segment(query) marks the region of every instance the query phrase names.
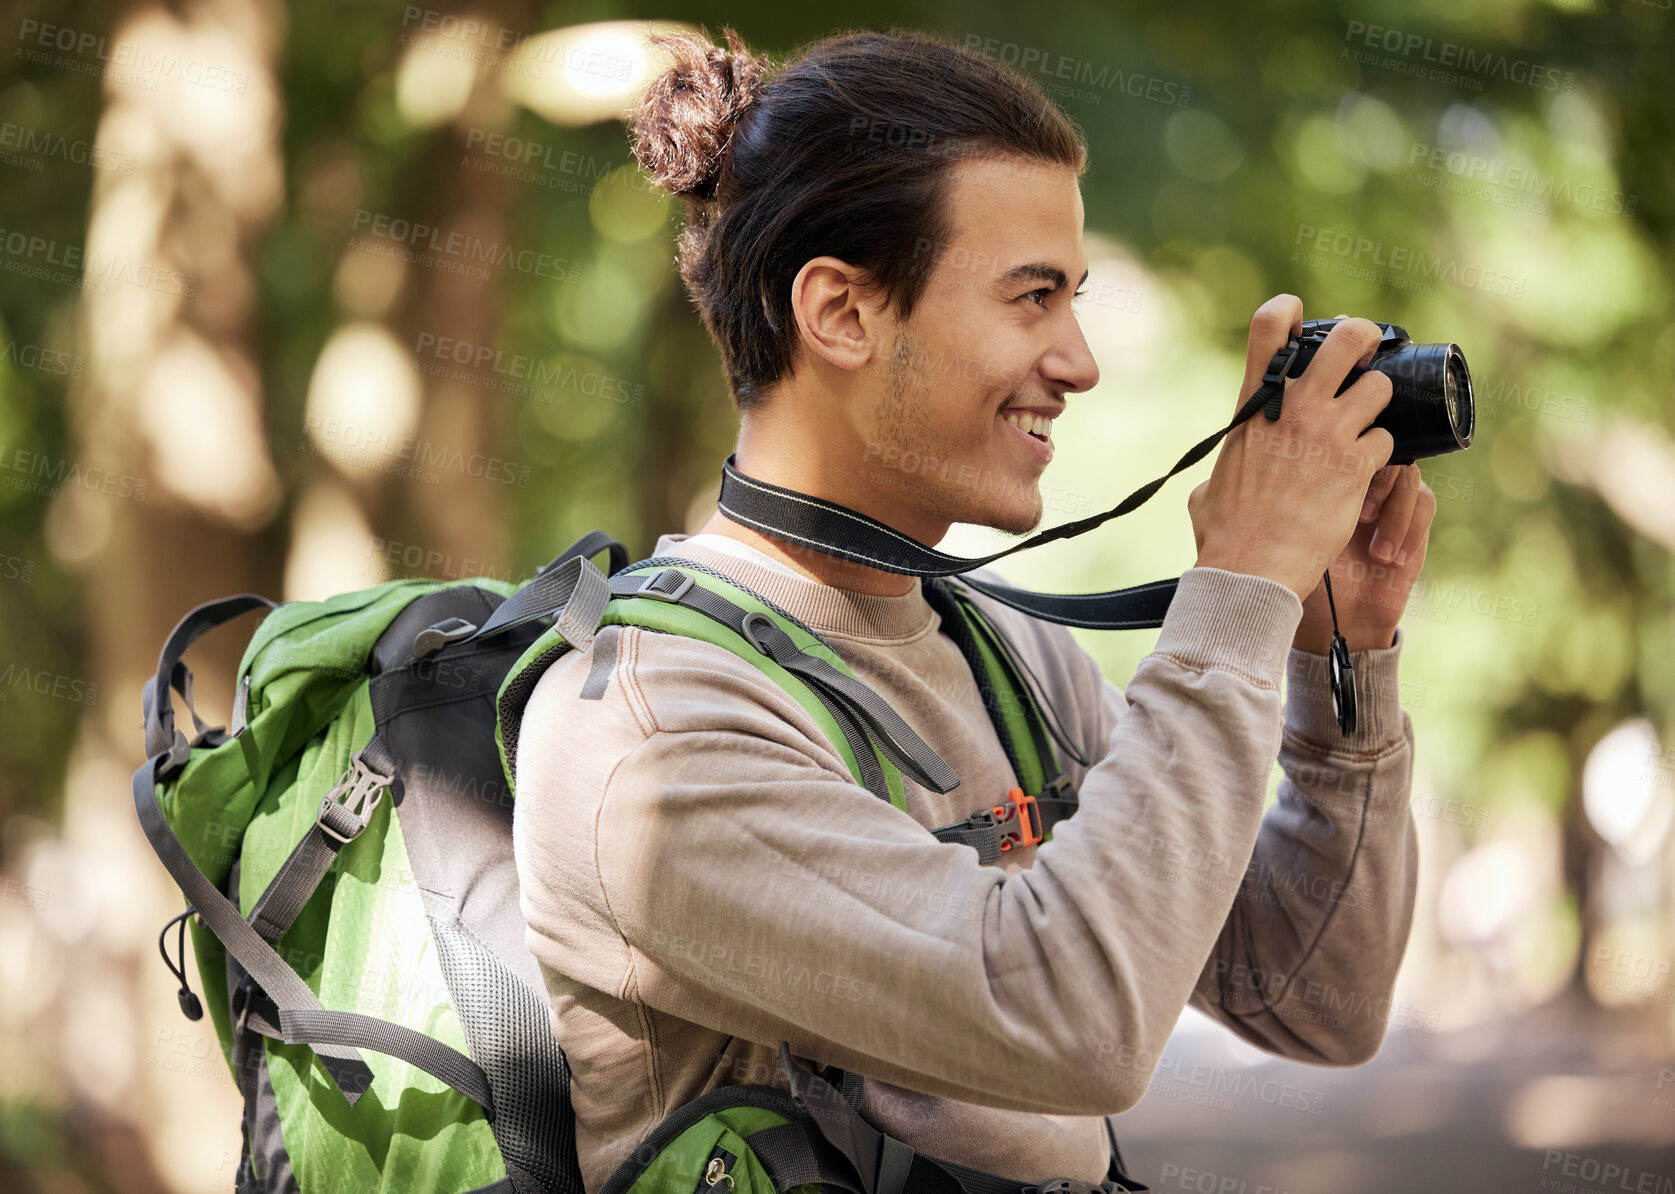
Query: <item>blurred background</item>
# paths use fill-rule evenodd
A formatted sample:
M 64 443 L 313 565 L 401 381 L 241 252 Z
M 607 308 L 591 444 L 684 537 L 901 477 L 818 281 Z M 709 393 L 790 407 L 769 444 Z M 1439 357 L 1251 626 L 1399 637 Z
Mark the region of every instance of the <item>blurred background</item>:
M 1236 1191 L 1675 1189 L 1675 611 L 1675 329 L 1668 276 L 1675 240 L 1675 15 L 1670 0 L 1485 0 L 1481 3 L 857 3 L 832 13 L 766 2 L 648 7 L 623 0 L 135 3 L 19 0 L 0 19 L 0 1068 L 0 1190 L 224 1192 L 236 1168 L 239 1099 L 208 1023 L 183 1020 L 154 941 L 182 901 L 136 828 L 126 779 L 141 757 L 138 692 L 168 629 L 190 605 L 238 591 L 309 600 L 403 576 L 524 578 L 585 530 L 607 528 L 637 552 L 706 518 L 737 426 L 715 355 L 672 270 L 678 214 L 633 168 L 619 114 L 657 63 L 641 49 L 647 22 L 731 25 L 774 60 L 839 27 L 906 25 L 942 33 L 1033 76 L 1085 128 L 1093 162 L 1084 184 L 1092 274 L 1079 316 L 1103 371 L 1098 390 L 1073 400 L 1044 489 L 1049 526 L 1110 507 L 1231 416 L 1251 311 L 1275 292 L 1300 294 L 1310 317 L 1361 314 L 1463 346 L 1477 380 L 1478 434 L 1472 450 L 1423 462 L 1439 503 L 1429 560 L 1406 613 L 1401 695 L 1418 741 L 1413 807 L 1423 848 L 1420 900 L 1384 1053 L 1365 1068 L 1326 1071 L 1266 1057 L 1189 1014 L 1121 1135 L 1132 1171 L 1155 1188 Z M 1177 576 L 1195 557 L 1184 497 L 1210 470 L 1206 459 L 1121 524 L 1001 563 L 1010 578 L 1061 592 Z M 200 707 L 224 725 L 246 622 L 194 648 Z M 1078 635 L 1120 686 L 1157 637 L 1148 632 Z M 1003 540 L 959 527 L 943 547 L 973 553 Z

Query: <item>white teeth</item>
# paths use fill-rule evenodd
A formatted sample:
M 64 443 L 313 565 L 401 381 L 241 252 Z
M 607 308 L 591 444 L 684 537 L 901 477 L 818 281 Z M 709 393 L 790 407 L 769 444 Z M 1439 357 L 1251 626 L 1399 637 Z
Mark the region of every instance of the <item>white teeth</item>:
M 1052 422 L 1050 418 L 1028 412 L 1014 412 L 1003 415 L 1006 421 L 1027 433 L 1033 433 L 1046 437 L 1050 437 Z

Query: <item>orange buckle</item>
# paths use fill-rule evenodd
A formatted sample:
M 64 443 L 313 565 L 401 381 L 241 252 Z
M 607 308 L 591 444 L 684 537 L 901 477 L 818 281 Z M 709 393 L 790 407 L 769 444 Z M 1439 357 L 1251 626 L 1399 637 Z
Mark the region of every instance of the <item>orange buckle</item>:
M 992 813 L 1004 823 L 1016 819 L 1017 832 L 1007 832 L 999 847 L 1004 852 L 1019 847 L 1037 844 L 1043 839 L 1043 828 L 1036 797 L 1025 795 L 1021 788 L 1014 787 L 1008 791 L 1008 803 L 992 807 Z

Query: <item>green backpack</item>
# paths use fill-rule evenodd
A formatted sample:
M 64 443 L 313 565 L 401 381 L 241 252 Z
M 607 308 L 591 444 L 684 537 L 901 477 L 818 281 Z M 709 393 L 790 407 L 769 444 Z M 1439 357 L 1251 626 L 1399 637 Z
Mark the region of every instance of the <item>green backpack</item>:
M 142 697 L 147 758 L 132 778 L 136 811 L 150 842 L 189 902 L 158 939 L 188 1019 L 208 1014 L 245 1105 L 237 1194 L 581 1194 L 566 1060 L 553 1035 L 539 970 L 525 943 L 511 839 L 512 773 L 520 714 L 545 668 L 613 622 L 705 639 L 760 667 L 809 711 L 862 786 L 902 808 L 902 773 L 940 792 L 959 783 L 952 770 L 805 625 L 722 574 L 673 556 L 629 565 L 626 550 L 601 531 L 582 537 L 521 588 L 498 580 L 398 580 L 317 602 L 274 603 L 249 593 L 196 607 L 172 630 Z M 610 1194 L 661 1192 L 1020 1194 L 1038 1189 L 925 1156 L 869 1127 L 855 1112 L 861 1080 L 831 1066 L 812 1073 L 780 1046 L 791 1093 L 763 1085 L 720 1087 L 679 1108 L 654 1129 L 602 1188 Z M 1042 839 L 1076 807 L 1052 743 L 1075 751 L 1030 687 L 1029 670 L 960 584 L 926 580 L 924 591 L 967 658 L 1021 784 L 1008 801 L 933 832 L 941 840 L 971 845 L 985 861 Z M 184 651 L 206 631 L 257 609 L 268 610 L 240 661 L 229 728 L 207 727 L 195 711 Z M 1145 1190 L 1124 1176 L 1114 1137 L 1110 1177 L 1098 1187 L 1059 1178 L 1041 1191 Z M 190 928 L 204 994 L 200 1001 L 185 977 L 184 934 Z M 173 692 L 192 716 L 193 735 L 176 728 Z M 166 935 L 178 926 L 173 962 Z

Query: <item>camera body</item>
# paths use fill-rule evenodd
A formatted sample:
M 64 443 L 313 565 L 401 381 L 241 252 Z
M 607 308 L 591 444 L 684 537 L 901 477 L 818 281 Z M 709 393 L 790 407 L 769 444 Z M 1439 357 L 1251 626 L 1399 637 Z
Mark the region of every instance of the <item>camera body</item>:
M 1385 374 L 1393 383 L 1390 401 L 1370 426 L 1387 429 L 1396 441 L 1389 464 L 1406 464 L 1470 447 L 1475 428 L 1475 408 L 1469 371 L 1460 349 L 1454 343 L 1416 344 L 1403 327 L 1381 322 L 1382 336 L 1368 367 L 1352 366 L 1337 393 L 1341 393 L 1369 370 Z M 1300 376 L 1340 319 L 1305 320 L 1300 336 L 1292 338 L 1273 358 L 1264 380 L 1271 383 Z M 1270 422 L 1279 418 L 1283 400 L 1283 391 L 1271 398 L 1264 411 Z

